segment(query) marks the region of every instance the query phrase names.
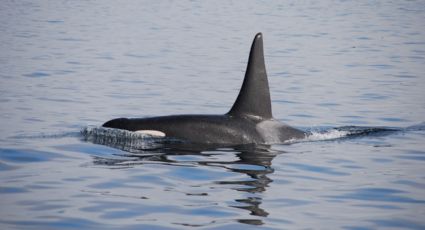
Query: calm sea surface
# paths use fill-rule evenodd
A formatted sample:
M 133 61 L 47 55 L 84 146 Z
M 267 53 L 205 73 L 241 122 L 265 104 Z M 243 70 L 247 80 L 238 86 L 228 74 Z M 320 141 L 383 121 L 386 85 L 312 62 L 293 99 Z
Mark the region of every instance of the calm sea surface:
M 230 1 L 1 1 L 0 13 L 0 229 L 182 229 L 193 228 L 216 229 L 425 229 L 425 1 Z M 296 127 L 314 133 L 310 138 L 297 143 L 271 146 L 206 149 L 197 148 L 141 150 L 140 146 L 150 146 L 149 139 L 131 138 L 123 143 L 107 142 L 98 127 L 107 120 L 118 117 L 142 117 L 175 114 L 222 114 L 228 111 L 235 99 L 242 82 L 252 39 L 257 32 L 262 32 L 275 118 Z M 367 130 L 352 136 L 353 131 Z

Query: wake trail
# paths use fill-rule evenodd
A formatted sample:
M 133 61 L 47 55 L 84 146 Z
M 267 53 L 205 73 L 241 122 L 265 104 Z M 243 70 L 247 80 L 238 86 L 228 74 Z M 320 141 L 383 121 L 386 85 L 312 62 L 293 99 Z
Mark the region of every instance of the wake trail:
M 303 142 L 326 141 L 339 140 L 355 138 L 362 137 L 373 137 L 389 135 L 395 133 L 400 132 L 421 131 L 425 131 L 425 122 L 420 124 L 404 128 L 392 127 L 378 127 L 356 126 L 345 126 L 332 128 L 322 129 L 312 128 L 308 130 L 305 138 L 297 140 L 291 140 L 290 143 Z
M 130 131 L 96 126 L 86 126 L 77 131 L 33 134 L 27 135 L 24 134 L 11 137 L 17 139 L 46 139 L 67 138 L 71 137 L 80 138 L 82 141 L 109 146 L 125 150 L 158 149 L 169 143 L 182 143 L 182 141 L 166 137 L 159 137 L 144 133 Z M 295 139 L 289 140 L 281 144 L 288 144 L 304 142 L 329 141 L 363 137 L 374 137 L 387 135 L 398 132 L 420 132 L 425 131 L 425 122 L 424 122 L 404 128 L 392 127 L 378 127 L 356 126 L 348 126 L 324 128 L 311 128 L 306 131 L 306 137 L 302 139 Z

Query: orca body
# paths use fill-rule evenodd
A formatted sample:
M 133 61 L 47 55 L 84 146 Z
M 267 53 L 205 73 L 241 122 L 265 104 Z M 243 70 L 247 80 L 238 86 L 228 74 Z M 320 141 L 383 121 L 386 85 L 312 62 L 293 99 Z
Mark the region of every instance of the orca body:
M 235 103 L 229 112 L 223 115 L 178 115 L 144 118 L 120 118 L 111 120 L 102 125 L 104 127 L 122 129 L 126 130 L 175 138 L 192 143 L 207 144 L 221 144 L 228 145 L 251 144 L 268 144 L 283 143 L 288 140 L 304 138 L 306 133 L 273 119 L 268 81 L 266 72 L 264 59 L 262 34 L 258 33 L 255 37 L 251 47 L 250 54 L 243 84 Z

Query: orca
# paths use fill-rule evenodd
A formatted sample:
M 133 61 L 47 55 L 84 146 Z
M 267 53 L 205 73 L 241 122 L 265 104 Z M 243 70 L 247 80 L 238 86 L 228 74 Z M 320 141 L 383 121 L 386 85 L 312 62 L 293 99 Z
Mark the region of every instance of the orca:
M 245 75 L 241 89 L 235 102 L 228 113 L 221 115 L 175 115 L 144 118 L 119 118 L 108 121 L 102 125 L 103 127 L 120 129 L 142 133 L 155 136 L 175 138 L 186 142 L 204 144 L 236 145 L 245 144 L 275 144 L 284 143 L 289 140 L 305 138 L 306 133 L 298 129 L 289 126 L 273 118 L 269 88 L 265 65 L 263 47 L 263 36 L 261 32 L 255 35 L 251 48 Z

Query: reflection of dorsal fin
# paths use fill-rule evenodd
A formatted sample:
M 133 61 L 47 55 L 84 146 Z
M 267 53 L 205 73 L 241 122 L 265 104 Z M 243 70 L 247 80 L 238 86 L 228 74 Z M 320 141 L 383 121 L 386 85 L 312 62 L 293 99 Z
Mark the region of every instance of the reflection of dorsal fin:
M 233 106 L 228 114 L 236 116 L 245 115 L 252 115 L 267 119 L 272 118 L 272 113 L 270 95 L 268 81 L 265 66 L 263 48 L 263 43 L 262 34 L 258 33 L 255 37 L 251 47 L 250 54 L 243 84 L 238 96 Z

